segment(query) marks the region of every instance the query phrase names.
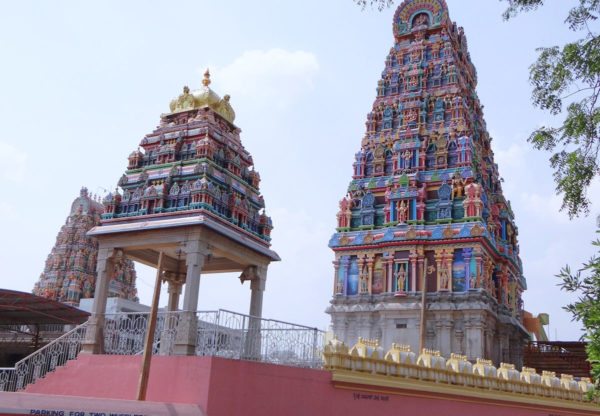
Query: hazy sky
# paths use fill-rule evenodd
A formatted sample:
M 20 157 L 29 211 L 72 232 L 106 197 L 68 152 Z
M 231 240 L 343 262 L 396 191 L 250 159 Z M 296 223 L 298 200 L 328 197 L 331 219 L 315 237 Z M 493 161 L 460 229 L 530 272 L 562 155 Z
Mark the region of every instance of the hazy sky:
M 113 188 L 126 167 L 128 154 L 158 125 L 160 113 L 168 111 L 169 101 L 180 93 L 183 85 L 198 89 L 205 68 L 210 66 L 215 92 L 230 95 L 245 146 L 251 153 L 262 179 L 261 189 L 274 224 L 273 247 L 283 259 L 270 267 L 263 316 L 326 328 L 330 319 L 325 313 L 333 286 L 333 255 L 326 245 L 336 225 L 335 212 L 351 178 L 353 155 L 359 148 L 387 52 L 392 45 L 392 8 L 381 12 L 359 9 L 351 0 L 253 1 L 1 1 L 0 28 L 0 180 L 3 186 L 0 198 L 0 287 L 30 291 L 82 185 L 99 194 Z M 575 36 L 563 24 L 569 2 L 552 0 L 541 10 L 504 23 L 500 17 L 505 5 L 496 0 L 447 0 L 451 18 L 465 28 L 471 57 L 478 71 L 478 90 L 506 193 L 514 208 L 528 290 L 524 293 L 525 308 L 534 313 L 547 312 L 551 315 L 550 338 L 577 339 L 580 329 L 561 308 L 569 298 L 557 288 L 555 275 L 567 262 L 576 268 L 594 252 L 589 242 L 595 238 L 595 216 L 600 210 L 600 186 L 593 184 L 593 216 L 572 221 L 559 211 L 560 198 L 555 195 L 548 155 L 532 150 L 526 141 L 529 131 L 542 124 L 557 121 L 531 107 L 528 67 L 535 60 L 535 47 L 564 43 Z M 200 292 L 200 309 L 224 308 L 247 313 L 250 290 L 231 275 L 203 276 Z M 142 302 L 150 302 L 153 270 L 139 267 L 138 288 Z

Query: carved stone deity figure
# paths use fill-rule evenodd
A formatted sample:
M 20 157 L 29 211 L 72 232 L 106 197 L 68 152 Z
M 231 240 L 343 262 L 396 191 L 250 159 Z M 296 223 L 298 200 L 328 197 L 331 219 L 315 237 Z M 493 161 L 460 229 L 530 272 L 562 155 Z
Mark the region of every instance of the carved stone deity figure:
M 93 286 L 90 278 L 89 278 L 85 280 L 83 284 L 83 297 L 86 298 L 91 298 L 93 294 Z
M 345 228 L 350 227 L 350 222 L 351 214 L 350 207 L 351 201 L 348 197 L 344 197 L 340 202 L 339 207 L 340 205 L 340 209 L 337 214 L 338 226 L 340 228 Z M 350 215 L 347 214 L 350 213 Z
M 366 266 L 362 269 L 362 270 L 360 274 L 360 293 L 368 293 L 368 270 Z
M 412 162 L 411 164 L 413 154 L 412 151 L 406 150 L 403 154 L 402 152 L 402 156 L 404 163 L 404 169 L 410 169 L 412 164 Z
M 482 208 L 481 193 L 481 185 L 475 183 L 470 180 L 468 184 L 464 188 L 465 196 L 465 200 L 463 201 L 463 205 L 465 213 L 465 217 L 480 217 Z
M 183 92 L 177 99 L 170 101 L 170 108 L 171 112 L 172 112 L 189 108 L 193 108 L 194 104 L 194 98 L 190 93 L 189 86 L 183 86 Z
M 408 219 L 408 208 L 406 202 L 407 201 L 401 200 L 397 207 L 397 222 L 400 224 L 405 224 Z
M 77 253 L 75 257 L 75 261 L 74 262 L 75 268 L 80 269 L 80 270 L 85 268 L 85 251 L 84 249 L 80 249 Z
M 403 292 L 405 287 L 406 277 L 406 270 L 404 266 L 404 264 L 399 264 L 398 269 L 395 276 L 396 280 L 396 285 L 398 293 L 399 292 Z
M 448 267 L 446 263 L 444 262 L 443 261 L 440 267 L 440 290 L 447 290 L 449 289 L 449 285 L 450 279 Z
M 463 196 L 465 182 L 463 178 L 456 172 L 453 177 L 452 180 L 452 199 L 459 197 L 459 198 Z
M 429 19 L 428 15 L 423 13 L 423 14 L 418 15 L 415 20 L 415 26 L 429 25 Z
M 412 109 L 408 111 L 405 117 L 406 124 L 410 124 L 416 122 L 418 115 L 416 110 L 414 109 Z

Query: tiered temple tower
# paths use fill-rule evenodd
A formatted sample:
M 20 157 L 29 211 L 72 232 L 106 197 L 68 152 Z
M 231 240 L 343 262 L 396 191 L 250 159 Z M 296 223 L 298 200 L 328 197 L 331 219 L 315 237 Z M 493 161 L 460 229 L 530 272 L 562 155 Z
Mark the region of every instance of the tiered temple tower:
M 79 197 L 74 200 L 68 217 L 57 236 L 55 244 L 47 258 L 44 270 L 33 290 L 33 294 L 73 305 L 78 305 L 81 298 L 93 298 L 96 275 L 96 261 L 98 253 L 98 244 L 94 239 L 85 235 L 89 230 L 100 223 L 100 218 L 105 208 L 90 196 L 86 188 L 82 188 Z M 136 274 L 132 261 L 121 257 L 114 265 L 115 269 L 109 287 L 109 296 L 137 301 Z
M 104 200 L 106 211 L 101 217 L 106 220 L 162 214 L 173 214 L 189 211 L 204 210 L 238 228 L 267 245 L 270 240 L 271 220 L 264 214 L 264 199 L 259 193 L 260 174 L 253 168 L 252 156 L 242 146 L 239 136 L 241 130 L 233 125 L 235 114 L 229 102 L 229 94 L 221 99 L 210 87 L 210 75 L 207 70 L 203 83 L 203 88 L 191 94 L 187 85 L 181 95 L 170 103 L 171 114 L 162 116 L 159 129 L 142 140 L 138 149 L 130 154 L 127 172 L 121 178 L 118 184 L 123 190 L 123 195 L 117 191 L 109 194 Z M 187 125 L 198 125 L 194 130 Z
M 179 297 L 185 285 L 183 301 L 174 348 L 177 354 L 194 354 L 198 337 L 196 313 L 199 299 L 200 278 L 202 273 L 241 272 L 239 280 L 251 282 L 250 326 L 257 325 L 262 312 L 262 301 L 269 262 L 279 260 L 278 255 L 270 249 L 271 220 L 264 212 L 265 203 L 259 190 L 260 176 L 254 168 L 251 155 L 242 145 L 239 128 L 234 124 L 235 114 L 228 95 L 220 97 L 210 88 L 210 74 L 206 70 L 201 88 L 192 92 L 186 86 L 180 95 L 170 103 L 170 113 L 162 114 L 159 127 L 144 137 L 137 149 L 129 155 L 127 169 L 117 184 L 121 187 L 103 199 L 105 210 L 100 224 L 87 234 L 97 238 L 99 245 L 96 292 L 84 348 L 87 352 L 101 352 L 108 282 L 111 278 L 112 265 L 120 255 L 159 269 L 160 283 L 167 282 L 169 295 L 168 311 L 179 310 Z M 260 351 L 260 343 L 252 343 L 251 355 Z
M 478 357 L 520 364 L 523 343 L 528 336 L 522 325 L 522 293 L 527 287 L 523 276 L 513 212 L 502 192 L 501 183 L 476 90 L 477 75 L 469 54 L 463 29 L 451 21 L 445 0 L 406 0 L 399 6 L 394 16 L 393 29 L 395 43 L 386 59 L 372 111 L 367 115 L 366 132 L 353 167 L 354 175 L 337 215 L 338 227 L 329 244 L 335 254 L 334 296 L 328 309 L 336 336 L 351 346 L 360 337 L 379 339 L 385 349 L 393 343 L 408 344 L 415 350 L 421 346 L 440 350 L 445 357 L 452 352 L 466 354 L 471 360 Z M 420 331 L 423 285 L 427 293 L 424 312 L 425 331 Z

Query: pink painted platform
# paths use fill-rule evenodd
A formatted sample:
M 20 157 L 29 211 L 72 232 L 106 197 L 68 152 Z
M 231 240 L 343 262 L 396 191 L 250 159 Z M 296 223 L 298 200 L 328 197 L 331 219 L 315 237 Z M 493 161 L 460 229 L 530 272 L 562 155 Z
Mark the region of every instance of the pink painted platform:
M 0 416 L 24 414 L 31 415 L 58 416 L 88 416 L 93 415 L 144 416 L 148 415 L 157 416 L 206 416 L 199 405 L 175 403 L 141 402 L 129 400 L 101 399 L 97 398 L 27 393 L 12 393 L 0 392 Z
M 600 414 L 600 412 L 576 411 L 553 406 L 495 401 L 478 398 L 421 391 L 414 389 L 389 388 L 334 382 L 330 372 L 325 371 L 211 357 L 158 357 L 153 357 L 147 399 L 152 402 L 197 405 L 207 416 L 252 415 L 283 415 L 287 416 L 324 415 L 363 416 L 367 414 L 386 416 L 433 414 L 453 416 L 476 415 L 496 416 L 505 415 L 546 416 L 550 414 L 571 415 Z M 32 393 L 56 396 L 77 396 L 81 397 L 134 400 L 141 361 L 141 356 L 83 355 L 30 386 L 22 396 Z

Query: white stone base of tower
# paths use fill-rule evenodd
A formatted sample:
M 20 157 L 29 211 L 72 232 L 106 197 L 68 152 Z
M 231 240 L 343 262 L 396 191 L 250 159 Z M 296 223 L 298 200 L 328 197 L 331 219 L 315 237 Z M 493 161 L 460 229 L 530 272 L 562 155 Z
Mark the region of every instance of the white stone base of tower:
M 459 353 L 467 356 L 470 361 L 479 358 L 491 359 L 497 366 L 500 362 L 514 363 L 519 369 L 522 365 L 523 345 L 529 338 L 526 330 L 510 313 L 506 307 L 499 305 L 490 295 L 483 291 L 470 291 L 461 293 L 428 293 L 427 298 L 426 325 L 426 341 L 424 347 L 440 351 L 442 356 L 449 357 L 451 353 Z M 398 297 L 388 293 L 378 295 L 336 296 L 326 311 L 332 316 L 332 329 L 336 337 L 350 346 L 357 342 L 358 338 L 378 339 L 385 352 L 393 343 L 409 345 L 413 351 L 417 352 L 419 348 L 420 331 L 421 293 L 407 293 L 406 296 Z

